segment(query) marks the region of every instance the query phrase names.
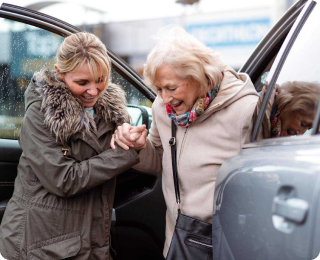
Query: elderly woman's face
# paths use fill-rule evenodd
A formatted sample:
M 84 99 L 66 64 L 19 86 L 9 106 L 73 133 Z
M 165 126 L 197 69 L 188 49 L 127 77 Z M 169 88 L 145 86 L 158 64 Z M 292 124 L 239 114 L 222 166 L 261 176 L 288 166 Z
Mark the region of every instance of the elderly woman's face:
M 177 115 L 180 115 L 189 111 L 190 111 L 198 97 L 200 86 L 200 84 L 190 79 L 184 79 L 179 77 L 173 67 L 168 65 L 164 65 L 156 70 L 155 85 L 159 94 L 163 100 L 165 104 L 170 104 L 175 111 Z
M 94 79 L 90 72 L 87 64 L 84 64 L 79 70 L 66 73 L 65 74 L 61 74 L 57 71 L 59 76 L 66 84 L 74 95 L 80 99 L 83 104 L 85 108 L 89 108 L 93 107 L 98 99 L 101 92 L 105 89 L 106 85 L 106 79 L 102 74 L 98 81 Z M 57 66 L 56 69 L 57 70 Z
M 285 108 L 282 113 L 281 122 L 281 134 L 280 136 L 303 135 L 307 130 L 312 128 L 314 114 L 307 115 L 301 112 L 297 111 L 285 111 Z

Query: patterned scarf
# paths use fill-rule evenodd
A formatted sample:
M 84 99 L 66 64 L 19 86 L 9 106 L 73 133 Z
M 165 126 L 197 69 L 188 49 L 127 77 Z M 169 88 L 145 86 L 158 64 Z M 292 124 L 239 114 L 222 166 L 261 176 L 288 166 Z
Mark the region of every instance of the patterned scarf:
M 177 115 L 173 107 L 169 104 L 166 105 L 166 108 L 168 116 L 174 121 L 176 125 L 180 126 L 187 127 L 193 123 L 197 118 L 201 116 L 208 107 L 209 105 L 217 95 L 219 90 L 221 81 L 220 82 L 214 89 L 210 90 L 210 88 L 208 88 L 208 92 L 203 96 L 205 97 L 198 98 L 195 103 L 191 110 L 183 114 L 179 115 Z
M 281 111 L 277 111 L 274 116 L 271 120 L 271 137 L 274 138 L 280 137 L 281 131 L 281 115 L 282 109 Z

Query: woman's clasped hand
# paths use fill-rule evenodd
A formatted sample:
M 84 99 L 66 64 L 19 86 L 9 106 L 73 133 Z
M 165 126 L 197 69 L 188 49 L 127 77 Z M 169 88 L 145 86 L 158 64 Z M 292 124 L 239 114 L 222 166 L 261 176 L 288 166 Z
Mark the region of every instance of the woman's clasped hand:
M 145 125 L 143 125 L 135 127 L 127 123 L 122 124 L 124 125 L 118 126 L 116 130 L 112 136 L 111 144 L 110 144 L 112 149 L 116 149 L 115 142 L 121 147 L 126 150 L 127 150 L 131 147 L 135 150 L 137 151 L 145 148 L 146 146 L 146 140 L 148 132 Z

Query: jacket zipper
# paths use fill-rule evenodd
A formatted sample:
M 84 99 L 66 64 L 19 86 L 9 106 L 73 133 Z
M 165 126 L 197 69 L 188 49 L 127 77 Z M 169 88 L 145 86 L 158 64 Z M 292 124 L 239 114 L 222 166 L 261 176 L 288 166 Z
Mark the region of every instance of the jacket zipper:
M 179 169 L 178 173 L 180 172 L 180 168 L 179 165 L 181 164 L 179 164 L 183 150 L 185 142 L 188 129 L 188 127 L 186 127 L 183 138 L 180 150 L 179 158 L 177 163 L 178 165 L 178 171 Z
M 95 132 L 91 126 L 90 125 L 90 130 L 97 138 L 98 136 L 96 132 Z
M 189 238 L 188 240 L 193 243 L 200 245 L 205 246 L 209 248 L 212 248 L 212 245 L 203 243 Z

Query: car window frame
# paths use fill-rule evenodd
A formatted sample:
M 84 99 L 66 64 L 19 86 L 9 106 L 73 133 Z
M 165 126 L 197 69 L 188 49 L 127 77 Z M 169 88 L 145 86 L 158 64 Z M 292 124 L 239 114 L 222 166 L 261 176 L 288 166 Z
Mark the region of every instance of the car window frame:
M 320 133 L 320 128 L 319 130 L 320 126 L 320 105 L 319 103 L 318 108 L 315 119 L 314 120 L 313 127 L 311 133 L 311 135 L 319 135 Z
M 25 8 L 5 3 L 0 4 L 0 18 L 7 19 L 13 21 L 20 22 L 26 24 L 54 33 L 63 37 L 66 37 L 74 33 L 81 32 L 82 30 L 74 26 L 56 18 L 42 13 Z M 109 48 L 107 52 L 110 58 L 112 64 L 112 68 L 122 76 L 126 80 L 132 85 L 143 95 L 152 102 L 156 99 L 156 94 L 154 90 L 148 87 L 143 83 L 142 78 L 138 73 L 134 70 L 124 61 L 113 52 Z M 6 139 L 0 138 L 1 147 L 5 147 L 6 144 L 11 143 L 11 141 L 15 143 L 15 148 L 19 149 L 18 139 Z
M 285 62 L 288 55 L 293 45 L 304 25 L 314 8 L 318 3 L 313 0 L 309 0 L 305 5 L 303 9 L 296 20 L 283 44 L 280 50 L 270 71 L 271 78 L 262 103 L 256 122 L 254 124 L 251 142 L 245 145 L 244 148 L 248 148 L 254 146 L 260 146 L 259 144 L 264 146 L 269 142 L 273 144 L 276 143 L 273 139 L 257 140 L 267 106 L 279 75 Z M 320 107 L 319 105 L 318 112 L 319 112 Z M 313 130 L 311 134 L 314 135 Z M 277 139 L 282 139 L 281 137 Z
M 239 70 L 239 72 L 243 72 L 248 74 L 255 85 L 256 82 L 262 74 L 269 62 L 276 57 L 284 41 L 292 27 L 308 0 L 300 0 L 295 3 L 280 19 L 270 30 L 257 46 L 246 62 Z
M 82 30 L 76 27 L 61 20 L 45 14 L 25 8 L 5 3 L 0 6 L 0 18 L 3 18 L 31 25 L 57 34 L 64 37 L 74 33 L 81 32 Z M 152 102 L 156 99 L 156 94 L 154 90 L 148 87 L 143 83 L 142 78 L 138 73 L 134 70 L 124 61 L 108 48 L 107 52 L 111 60 L 112 67 L 128 81 L 133 85 L 147 98 Z

